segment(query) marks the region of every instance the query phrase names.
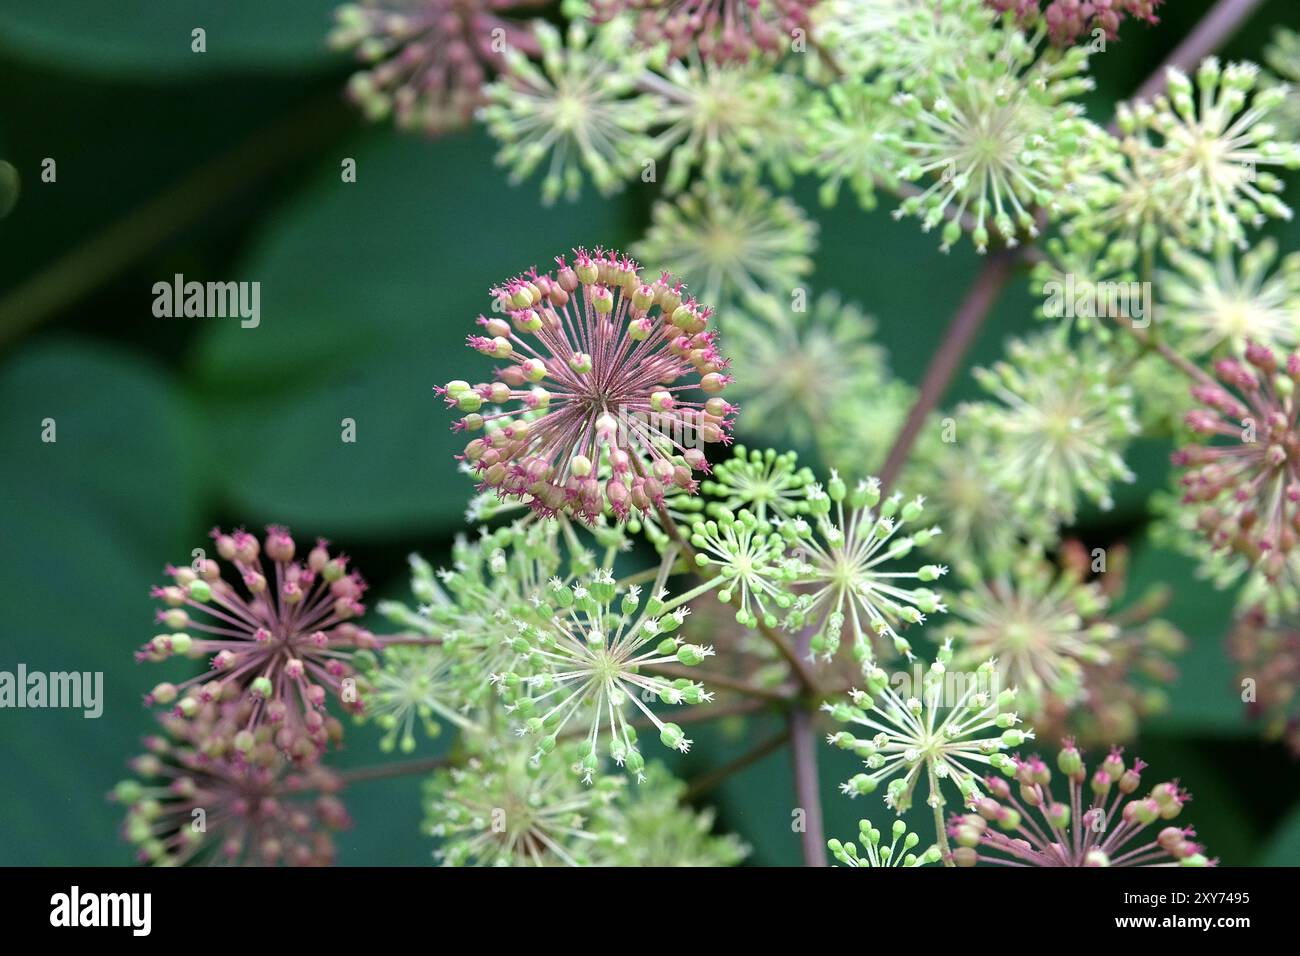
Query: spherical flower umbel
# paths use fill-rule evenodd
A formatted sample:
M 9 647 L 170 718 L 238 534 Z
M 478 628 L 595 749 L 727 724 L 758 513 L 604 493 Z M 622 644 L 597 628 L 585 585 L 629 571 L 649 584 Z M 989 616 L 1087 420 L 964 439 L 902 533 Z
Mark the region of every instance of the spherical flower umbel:
M 981 792 L 977 766 L 1008 772 L 1013 764 L 1004 752 L 1034 738 L 1033 730 L 1019 728 L 1020 718 L 1015 711 L 1016 690 L 997 688 L 994 664 L 988 661 L 971 673 L 949 672 L 952 650 L 946 643 L 922 677 L 917 666 L 918 687 L 894 687 L 915 680 L 909 673 L 892 677 L 876 666 L 866 674 L 867 691 L 854 690 L 847 701 L 822 705 L 837 721 L 863 728 L 869 736 L 857 737 L 859 731 L 845 730 L 828 736 L 828 743 L 862 757 L 866 770 L 841 785 L 841 791 L 852 797 L 873 793 L 881 783 L 887 782 L 885 801 L 900 816 L 912 806 L 914 788 L 923 775 L 928 782 L 928 805 L 936 809 L 946 803 L 940 784 L 948 780 L 959 790 L 964 804 L 972 805 Z
M 382 661 L 361 672 L 361 684 L 366 695 L 367 709 L 362 719 L 374 723 L 384 732 L 379 745 L 381 751 L 387 753 L 397 747 L 404 753 L 411 753 L 416 747 L 415 729 L 417 722 L 429 738 L 440 736 L 444 722 L 457 727 L 472 726 L 472 721 L 461 712 L 465 702 L 457 681 L 457 658 L 451 653 L 436 644 L 427 646 L 400 645 L 389 648 L 383 654 Z
M 712 311 L 686 296 L 683 285 L 666 274 L 647 283 L 631 260 L 614 252 L 578 250 L 572 267 L 561 256 L 556 274 L 529 272 L 492 290 L 501 314 L 478 319 L 486 334 L 469 336 L 469 346 L 484 355 L 506 361 L 493 382 L 473 385 L 457 380 L 436 391 L 466 415 L 453 428 L 485 434 L 470 441 L 463 455 L 487 489 L 522 498 L 541 514 L 568 513 L 589 522 L 609 510 L 619 519 L 661 507 L 668 490 L 696 491 L 695 471 L 708 471 L 703 445 L 728 441 L 734 408 L 719 395 L 731 379 L 708 324 Z
M 779 622 L 778 612 L 789 609 L 794 603 L 792 583 L 800 572 L 801 564 L 787 553 L 788 543 L 769 521 L 758 519 L 749 509 L 742 509 L 734 515 L 724 510 L 714 519 L 696 522 L 692 528 L 690 543 L 695 550 L 695 562 L 700 574 L 709 578 L 709 587 L 718 587 L 718 600 L 736 606 L 735 621 L 747 627 L 775 627 Z
M 806 490 L 814 481 L 810 468 L 798 466 L 795 452 L 778 453 L 773 449 L 757 450 L 737 444 L 731 457 L 714 467 L 713 477 L 702 482 L 703 493 L 713 499 L 706 507 L 710 514 L 732 513 L 744 509 L 750 510 L 761 522 L 773 517 L 783 518 L 808 511 Z
M 651 210 L 652 221 L 643 238 L 633 245 L 632 252 L 652 267 L 691 277 L 702 299 L 728 316 L 740 302 L 762 308 L 772 296 L 788 302 L 793 291 L 801 287 L 812 270 L 817 226 L 796 203 L 784 196 L 775 196 L 760 185 L 698 182 L 674 201 L 659 200 Z
M 881 186 L 897 190 L 897 168 L 903 159 L 899 115 L 890 103 L 891 87 L 884 83 L 869 83 L 855 76 L 827 86 L 808 106 L 805 123 L 807 146 L 802 165 L 816 173 L 822 181 L 818 196 L 824 206 L 831 207 L 837 202 L 841 185 L 846 182 L 852 187 L 863 209 L 874 209 L 877 203 L 875 190 Z
M 654 138 L 655 156 L 669 159 L 663 181 L 665 192 L 676 193 L 685 187 L 695 166 L 711 185 L 722 181 L 724 174 L 749 180 L 757 179 L 765 167 L 779 186 L 789 187 L 791 179 L 790 165 L 806 148 L 801 128 L 790 119 L 802 109 L 800 84 L 790 75 L 774 72 L 766 64 L 716 65 L 693 54 L 684 60 L 669 62 L 657 71 L 645 70 L 638 82 L 639 89 L 658 98 L 655 125 L 662 128 Z
M 601 568 L 573 586 L 554 579 L 538 597 L 536 613 L 515 622 L 517 628 L 506 640 L 533 664 L 531 672 L 507 671 L 491 675 L 492 683 L 513 694 L 506 708 L 518 725 L 518 733 L 533 738 L 542 760 L 551 755 L 570 726 L 577 727 L 580 744 L 578 759 L 569 763 L 589 783 L 607 757 L 639 780 L 645 765 L 632 722 L 638 714 L 656 728 L 662 745 L 686 753 L 692 744 L 678 725 L 663 721 L 645 702 L 654 699 L 668 705 L 699 704 L 713 699 L 700 683 L 648 673 L 661 664 L 695 666 L 714 653 L 711 647 L 689 644 L 673 636 L 687 616 L 683 596 L 671 600 L 662 586 L 665 568 L 652 594 L 643 601 L 640 586 L 620 588 L 608 568 Z
M 914 867 L 940 862 L 941 854 L 937 846 L 931 846 L 919 854 L 911 852 L 920 842 L 920 836 L 908 831 L 904 820 L 895 820 L 892 826 L 892 841 L 888 844 L 882 844 L 880 831 L 873 826 L 869 820 L 859 820 L 859 835 L 861 850 L 853 842 L 843 843 L 837 839 L 830 839 L 827 844 L 832 854 L 841 865 L 849 867 Z
M 1224 346 L 1239 355 L 1250 341 L 1272 348 L 1294 348 L 1300 341 L 1300 252 L 1286 255 L 1275 272 L 1269 273 L 1279 254 L 1276 241 L 1263 239 L 1242 255 L 1238 262 L 1229 243 L 1219 243 L 1211 259 L 1201 257 L 1169 239 L 1162 245 L 1165 256 L 1176 270 L 1158 273 L 1161 318 L 1177 331 L 1181 346 L 1192 355 L 1203 355 Z
M 1110 663 L 1109 644 L 1120 636 L 1120 627 L 1105 617 L 1108 602 L 1098 582 L 1084 580 L 1070 568 L 1060 571 L 1033 552 L 1023 554 L 1011 569 L 975 582 L 952 601 L 953 621 L 948 628 L 957 648 L 954 660 L 957 668 L 976 666 L 984 660 L 995 659 L 1002 684 L 1019 688 L 1021 706 L 1032 719 L 1038 717 L 1051 699 L 1073 707 L 1086 697 L 1085 666 Z
M 1265 51 L 1264 59 L 1273 75 L 1264 77 L 1264 84 L 1268 86 L 1281 85 L 1285 87 L 1286 96 L 1283 101 L 1277 104 L 1267 118 L 1278 127 L 1280 135 L 1295 140 L 1300 133 L 1300 44 L 1300 33 L 1286 27 L 1276 27 L 1273 32 L 1272 41 Z
M 1281 140 L 1268 116 L 1287 96 L 1283 85 L 1257 91 L 1259 68 L 1252 63 L 1231 63 L 1224 66 L 1213 56 L 1201 62 L 1194 82 L 1179 69 L 1168 69 L 1168 90 L 1154 101 L 1121 108 L 1116 116 L 1123 132 L 1136 140 L 1135 148 L 1149 151 L 1154 166 L 1167 227 L 1206 250 L 1222 239 L 1245 248 L 1245 225 L 1259 227 L 1269 218 L 1291 219 L 1292 210 L 1276 196 L 1285 184 L 1269 167 L 1300 168 L 1300 144 Z M 1151 133 L 1158 139 L 1158 146 L 1150 140 Z
M 731 393 L 746 413 L 737 426 L 740 433 L 816 446 L 825 462 L 835 463 L 837 454 L 861 463 L 859 441 L 883 431 L 887 440 L 893 436 L 877 405 L 889 397 L 889 372 L 885 352 L 875 340 L 876 321 L 857 305 L 828 290 L 815 297 L 777 298 L 754 304 L 742 321 L 734 322 L 727 332 L 727 347 L 736 373 Z M 845 428 L 840 426 L 856 417 L 873 423 L 874 428 Z
M 1250 608 L 1236 623 L 1228 639 L 1228 653 L 1238 665 L 1238 676 L 1249 715 L 1262 723 L 1264 735 L 1268 738 L 1281 740 L 1294 758 L 1300 758 L 1300 628 L 1293 616 L 1272 624 L 1263 608 Z
M 1002 404 L 979 403 L 961 407 L 958 414 L 967 413 L 992 437 L 995 480 L 1016 495 L 1016 506 L 1028 513 L 1045 514 L 1056 522 L 1069 523 L 1074 519 L 1078 499 L 1083 496 L 1107 510 L 1114 503 L 1108 486 L 1113 482 L 1135 480 L 1119 454 L 1139 429 L 1134 413 L 1132 388 L 1114 378 L 1114 362 L 1088 340 L 1073 346 L 1055 331 L 1029 341 L 1014 340 L 1008 345 L 1009 361 L 996 362 L 992 369 L 976 369 L 974 374 L 979 384 Z
M 482 533 L 475 541 L 459 536 L 453 545 L 451 566 L 435 572 L 422 561 L 413 561 L 412 589 L 420 603 L 418 610 L 390 602 L 381 602 L 380 611 L 398 624 L 439 640 L 437 662 L 446 663 L 433 674 L 427 672 L 420 699 L 436 715 L 463 728 L 493 708 L 493 695 L 499 695 L 507 706 L 514 698 L 504 687 L 493 689 L 489 676 L 507 671 L 530 675 L 535 671 L 530 661 L 518 653 L 513 639 L 521 621 L 547 624 L 539 618 L 542 593 L 552 579 L 571 581 L 595 570 L 595 557 L 581 547 L 564 547 L 561 537 L 573 543 L 572 528 L 564 535 L 563 519 L 517 523 Z M 436 710 L 429 695 L 437 694 L 444 707 Z M 375 703 L 381 714 L 386 710 L 382 698 Z M 452 706 L 461 719 L 452 719 Z
M 1029 27 L 1041 21 L 1046 25 L 1051 42 L 1057 46 L 1068 46 L 1099 31 L 1107 39 L 1117 39 L 1119 26 L 1130 16 L 1153 25 L 1160 22 L 1156 12 L 1164 0 L 1047 0 L 1045 7 L 1042 0 L 986 0 L 989 6 L 1000 13 L 1013 13 L 1018 23 Z
M 671 57 L 680 58 L 695 50 L 714 62 L 744 62 L 756 56 L 776 55 L 793 42 L 795 31 L 806 30 L 815 0 L 593 0 L 597 19 L 604 20 L 629 12 L 636 16 L 636 37 L 647 46 L 667 42 Z
M 172 705 L 177 713 L 189 717 L 206 703 L 234 693 L 254 701 L 244 731 L 233 738 L 236 749 L 251 747 L 258 727 L 272 727 L 276 745 L 298 760 L 316 760 L 332 733 L 325 705 L 328 695 L 339 697 L 344 708 L 355 712 L 363 708 L 349 659 L 355 649 L 376 649 L 391 639 L 378 638 L 354 622 L 366 610 L 360 599 L 368 586 L 358 573 L 349 571 L 347 556 L 330 553 L 328 542 L 320 540 L 299 560 L 297 544 L 284 527 L 269 525 L 264 543 L 248 531 L 212 532 L 219 560 L 200 556 L 192 566 L 166 568 L 174 583 L 152 590 L 165 606 L 156 617 L 167 628 L 137 651 L 137 661 L 161 662 L 174 656 L 195 657 L 210 655 L 211 673 L 198 675 L 178 684 L 161 683 L 147 696 L 146 703 Z M 223 579 L 223 561 L 241 585 Z
M 1011 247 L 1017 244 L 1021 235 L 1037 236 L 1036 210 L 1056 211 L 1081 139 L 1086 133 L 1081 107 L 1067 99 L 1092 88 L 1091 80 L 1078 75 L 1087 68 L 1087 51 L 1077 46 L 1056 57 L 1039 59 L 1037 49 L 1038 35 L 1027 39 L 1014 29 L 988 31 L 974 38 L 950 76 L 943 76 L 930 88 L 897 95 L 894 101 L 911 125 L 901 136 L 909 160 L 898 169 L 901 178 L 914 181 L 930 175 L 935 181 L 922 192 L 904 200 L 894 216 L 918 215 L 926 231 L 942 225 L 942 249 L 949 249 L 961 236 L 963 219 L 969 214 L 976 251 L 985 252 L 994 231 Z
M 1090 776 L 1079 751 L 1068 740 L 1057 758 L 1057 767 L 1068 783 L 1068 798 L 1058 801 L 1050 788 L 1052 773 L 1040 757 L 1015 758 L 1014 782 L 992 776 L 986 781 L 987 795 L 976 800 L 974 813 L 953 816 L 947 829 L 956 846 L 951 855 L 957 866 L 973 866 L 981 862 L 1012 866 L 1072 867 L 1214 865 L 1194 839 L 1195 831 L 1167 824 L 1177 818 L 1190 797 L 1175 781 L 1156 784 L 1143 798 L 1137 795 L 1145 765 L 1140 759 L 1127 766 L 1120 749 L 1115 747 Z M 1088 803 L 1085 785 L 1092 795 Z
M 1016 509 L 1016 493 L 997 482 L 996 460 L 989 435 L 978 429 L 967 429 L 957 441 L 944 441 L 942 427 L 938 423 L 924 435 L 902 479 L 906 486 L 922 493 L 930 509 L 943 517 L 943 534 L 932 540 L 929 550 L 950 562 L 961 575 L 974 578 L 1005 568 L 1022 548 L 1022 543 L 1046 540 L 1051 536 L 1052 524 L 1041 515 Z
M 595 786 L 582 786 L 559 762 L 539 761 L 529 747 L 516 741 L 474 737 L 470 743 L 470 756 L 464 766 L 440 770 L 425 783 L 424 832 L 441 840 L 434 856 L 445 866 L 587 866 L 596 850 L 621 841 L 621 837 L 598 827 L 604 811 L 617 796 L 624 781 L 616 777 L 603 777 Z M 577 760 L 575 741 L 560 746 L 561 755 Z
M 1198 528 L 1217 551 L 1239 554 L 1277 583 L 1287 571 L 1287 560 L 1300 540 L 1300 434 L 1297 430 L 1296 386 L 1300 381 L 1300 354 L 1293 354 L 1280 362 L 1272 351 L 1251 343 L 1243 359 L 1225 358 L 1214 364 L 1215 375 L 1221 384 L 1199 383 L 1192 390 L 1201 407 L 1188 413 L 1185 421 L 1195 435 L 1208 442 L 1217 436 L 1225 440 L 1219 444 L 1187 444 L 1173 455 L 1174 463 L 1187 469 L 1180 478 L 1184 504 L 1196 510 Z
M 1092 660 L 1080 660 L 1083 699 L 1071 701 L 1059 695 L 1046 694 L 1041 710 L 1032 717 L 1038 737 L 1057 741 L 1071 736 L 1089 745 L 1106 745 L 1133 740 L 1145 719 L 1168 708 L 1169 691 L 1179 678 L 1174 659 L 1186 650 L 1187 637 L 1169 622 L 1157 616 L 1168 603 L 1173 591 L 1161 583 L 1150 586 L 1128 600 L 1128 547 L 1119 544 L 1089 552 L 1081 542 L 1069 538 L 1060 544 L 1058 559 L 1064 574 L 1079 582 L 1095 581 L 1107 605 L 1099 615 L 1084 622 L 1093 627 L 1102 627 L 1114 633 L 1104 641 L 1105 656 Z
M 543 0 L 364 0 L 339 6 L 330 42 L 335 49 L 355 49 L 358 59 L 368 66 L 350 79 L 347 92 L 372 121 L 393 115 L 398 127 L 436 134 L 466 124 L 483 99 L 482 89 L 489 71 L 501 68 L 505 47 L 537 52 L 527 26 L 502 15 L 513 8 L 539 5 Z
M 265 726 L 258 731 L 254 745 L 243 750 L 233 745 L 255 706 L 249 699 L 230 698 L 203 703 L 189 720 L 174 714 L 159 715 L 163 733 L 145 739 L 147 752 L 130 763 L 138 778 L 117 784 L 110 797 L 128 807 L 123 833 L 135 847 L 138 860 L 155 865 L 178 865 L 201 862 L 230 865 L 329 865 L 335 852 L 329 832 L 349 825 L 348 815 L 336 795 L 342 785 L 336 776 L 318 764 L 296 770 L 283 758 Z
M 835 655 L 847 625 L 855 659 L 864 664 L 876 660 L 878 642 L 886 653 L 912 657 L 911 645 L 899 632 L 899 628 L 924 622 L 927 614 L 947 611 L 941 597 L 930 588 L 913 586 L 933 582 L 948 572 L 943 565 L 927 564 L 913 570 L 897 570 L 897 563 L 942 533 L 937 525 L 904 533 L 905 528 L 923 518 L 924 502 L 920 497 L 908 501 L 898 492 L 883 500 L 877 479 L 859 481 L 851 490 L 834 470 L 825 489 L 816 484 L 807 490 L 810 519 L 800 517 L 781 522 L 780 530 L 802 561 L 794 583 L 802 586 L 786 623 L 791 630 L 812 626 L 811 654 L 828 660 Z
M 599 865 L 630 867 L 725 867 L 737 865 L 749 855 L 751 849 L 733 833 L 714 833 L 715 811 L 709 807 L 697 809 L 687 800 L 687 783 L 675 777 L 661 762 L 647 764 L 644 783 L 623 790 L 617 799 L 602 811 L 605 825 L 623 839 L 603 842 L 596 854 Z
M 585 172 L 602 195 L 613 194 L 642 169 L 640 163 L 656 154 L 645 132 L 659 113 L 656 98 L 637 91 L 636 85 L 644 71 L 644 58 L 620 46 L 611 53 L 613 39 L 593 37 L 586 24 L 576 20 L 567 31 L 567 43 L 556 28 L 539 19 L 532 27 L 541 55 L 541 64 L 532 62 L 519 48 L 507 47 L 501 76 L 485 88 L 486 102 L 477 117 L 501 145 L 495 160 L 510 169 L 510 182 L 519 184 L 547 160 L 541 186 L 543 203 L 549 205 L 562 195 L 572 202 L 580 196 Z

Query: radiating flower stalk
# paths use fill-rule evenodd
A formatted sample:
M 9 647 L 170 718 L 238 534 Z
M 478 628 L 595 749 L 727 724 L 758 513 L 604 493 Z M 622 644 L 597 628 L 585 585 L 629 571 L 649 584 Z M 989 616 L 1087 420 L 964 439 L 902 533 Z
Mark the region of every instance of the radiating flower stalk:
M 502 69 L 507 48 L 536 52 L 538 48 L 526 24 L 508 15 L 539 4 L 542 0 L 364 0 L 339 6 L 329 42 L 334 49 L 352 49 L 365 68 L 350 77 L 347 93 L 371 121 L 392 117 L 399 127 L 435 135 L 466 125 L 484 99 L 483 88 L 490 72 Z
M 949 857 L 941 812 L 947 802 L 942 789 L 945 782 L 955 787 L 965 805 L 972 806 L 983 793 L 977 768 L 987 767 L 1008 773 L 1014 765 L 1005 752 L 1034 738 L 1033 729 L 1021 728 L 1021 717 L 1015 709 L 1017 694 L 1014 688 L 998 688 L 994 663 L 990 661 L 967 673 L 949 671 L 953 650 L 947 642 L 923 673 L 896 675 L 896 680 L 878 666 L 866 674 L 866 691 L 854 690 L 846 701 L 822 705 L 835 721 L 865 730 L 845 730 L 829 735 L 829 743 L 863 758 L 865 769 L 841 785 L 842 792 L 852 797 L 874 793 L 885 782 L 885 803 L 900 816 L 910 809 L 917 784 L 924 776 L 928 789 L 927 804 L 933 809 L 941 852 Z
M 469 346 L 484 356 L 506 362 L 493 381 L 472 385 L 460 379 L 436 390 L 449 406 L 465 413 L 454 428 L 483 435 L 468 442 L 464 454 L 485 489 L 524 500 L 542 516 L 564 512 L 589 522 L 609 511 L 620 520 L 661 507 L 668 489 L 696 490 L 693 472 L 708 468 L 703 446 L 728 440 L 734 408 L 719 395 L 731 379 L 708 325 L 712 310 L 687 295 L 684 285 L 666 274 L 647 282 L 632 260 L 615 252 L 576 250 L 573 266 L 560 256 L 555 274 L 531 272 L 509 280 L 492 290 L 498 313 L 478 320 L 486 334 L 469 336 Z
M 1174 463 L 1185 469 L 1179 480 L 1185 506 L 1195 514 L 1195 526 L 1220 560 L 1242 559 L 1247 566 L 1258 570 L 1274 591 L 1276 606 L 1294 608 L 1300 600 L 1300 584 L 1292 561 L 1300 534 L 1300 436 L 1297 432 L 1295 390 L 1300 378 L 1300 353 L 1280 358 L 1270 350 L 1251 342 L 1242 359 L 1224 358 L 1214 364 L 1215 379 L 1194 385 L 1192 392 L 1200 407 L 1188 413 L 1185 420 L 1195 439 L 1174 454 Z
M 1068 740 L 1057 758 L 1057 769 L 1067 780 L 1068 798 L 1058 801 L 1050 787 L 1052 774 L 1045 761 L 1036 756 L 1014 760 L 1014 783 L 996 776 L 985 780 L 988 794 L 975 801 L 975 813 L 953 816 L 948 829 L 956 848 L 950 856 L 958 866 L 972 866 L 979 862 L 1010 866 L 1077 867 L 1139 866 L 1208 866 L 1217 862 L 1206 859 L 1203 847 L 1194 841 L 1196 831 L 1171 825 L 1191 796 L 1174 781 L 1155 784 L 1143 798 L 1138 796 L 1144 764 L 1140 759 L 1127 764 L 1120 749 L 1113 749 L 1090 776 L 1078 749 Z
M 201 674 L 178 683 L 160 682 L 148 695 L 145 703 L 167 705 L 184 718 L 197 715 L 208 702 L 245 697 L 252 702 L 244 727 L 231 740 L 238 751 L 254 747 L 259 729 L 270 728 L 277 746 L 300 762 L 313 762 L 341 732 L 324 705 L 332 694 L 346 711 L 361 712 L 365 703 L 357 688 L 351 658 L 356 650 L 373 650 L 395 640 L 376 636 L 356 623 L 366 609 L 360 600 L 367 587 L 342 554 L 331 554 L 327 541 L 320 540 L 303 556 L 285 527 L 268 526 L 264 542 L 245 530 L 211 532 L 219 560 L 199 555 L 192 566 L 166 568 L 173 582 L 152 592 L 165 606 L 157 612 L 158 623 L 169 629 L 147 642 L 136 654 L 138 661 L 161 662 L 173 657 L 208 657 L 211 674 Z M 222 576 L 228 568 L 239 585 Z

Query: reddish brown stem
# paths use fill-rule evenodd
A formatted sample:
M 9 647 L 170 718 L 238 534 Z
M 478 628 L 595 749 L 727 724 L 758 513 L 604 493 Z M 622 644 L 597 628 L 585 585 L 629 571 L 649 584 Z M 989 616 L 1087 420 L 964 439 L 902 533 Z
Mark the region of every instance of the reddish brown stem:
M 797 808 L 803 811 L 803 828 L 801 832 L 801 844 L 805 865 L 812 867 L 828 866 L 823 824 L 816 751 L 817 743 L 812 714 L 797 706 L 788 717 Z

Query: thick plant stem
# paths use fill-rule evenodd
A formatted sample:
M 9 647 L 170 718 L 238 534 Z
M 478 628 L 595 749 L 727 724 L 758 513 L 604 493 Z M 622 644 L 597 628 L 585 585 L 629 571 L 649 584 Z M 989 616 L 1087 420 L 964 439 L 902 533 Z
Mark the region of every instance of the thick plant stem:
M 801 844 L 805 865 L 812 867 L 827 867 L 826 844 L 824 835 L 816 753 L 817 742 L 811 714 L 800 706 L 789 712 L 789 727 L 797 807 L 803 811 L 803 829 L 801 833 Z

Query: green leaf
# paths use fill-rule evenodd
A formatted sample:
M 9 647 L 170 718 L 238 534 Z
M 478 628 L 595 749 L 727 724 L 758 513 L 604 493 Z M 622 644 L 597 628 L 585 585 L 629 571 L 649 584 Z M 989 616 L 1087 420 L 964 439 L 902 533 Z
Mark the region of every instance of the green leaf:
M 0 371 L 0 451 L 6 463 L 0 477 L 6 563 L 0 578 L 0 601 L 6 609 L 6 671 L 23 662 L 29 670 L 102 672 L 103 714 L 89 720 L 77 709 L 8 710 L 0 776 L 21 783 L 4 802 L 6 824 L 0 837 L 0 859 L 11 865 L 122 865 L 131 861 L 127 847 L 115 839 L 122 811 L 104 801 L 105 792 L 126 773 L 125 762 L 152 724 L 140 697 L 158 679 L 133 663 L 131 653 L 153 633 L 153 605 L 148 592 L 167 560 L 185 561 L 199 522 L 185 414 L 170 383 L 147 365 L 116 350 L 68 339 L 33 346 L 10 357 Z
M 1297 805 L 1264 843 L 1265 849 L 1261 854 L 1255 865 L 1266 866 L 1283 866 L 1292 867 L 1300 865 L 1300 805 Z
M 472 486 L 451 457 L 466 443 L 448 430 L 454 419 L 431 389 L 453 378 L 483 380 L 491 366 L 464 345 L 477 317 L 490 307 L 489 287 L 536 264 L 541 269 L 576 245 L 621 245 L 628 239 L 622 205 L 593 197 L 544 215 L 532 190 L 509 190 L 491 161 L 492 145 L 483 137 L 467 135 L 431 144 L 381 131 L 361 138 L 329 157 L 310 188 L 268 230 L 236 277 L 261 283 L 261 321 L 257 328 L 241 328 L 238 319 L 212 319 L 201 341 L 195 363 L 227 493 L 239 507 L 301 525 L 352 533 L 459 527 Z M 341 441 L 345 417 L 356 422 L 356 443 Z M 343 182 L 342 162 L 356 159 L 357 181 Z
M 296 0 L 271 4 L 262 0 L 221 0 L 220 4 L 199 0 L 115 0 L 111 4 L 97 0 L 8 0 L 0 10 L 0 54 L 33 62 L 57 64 L 74 71 L 135 76 L 157 80 L 177 74 L 239 71 L 299 71 L 328 62 L 330 55 L 326 44 L 336 0 Z M 192 31 L 201 27 L 206 33 L 206 53 L 192 51 Z

